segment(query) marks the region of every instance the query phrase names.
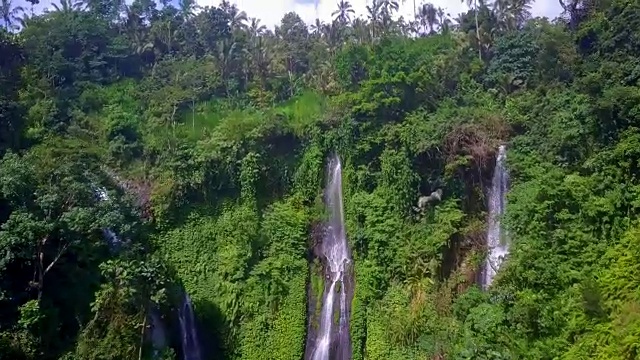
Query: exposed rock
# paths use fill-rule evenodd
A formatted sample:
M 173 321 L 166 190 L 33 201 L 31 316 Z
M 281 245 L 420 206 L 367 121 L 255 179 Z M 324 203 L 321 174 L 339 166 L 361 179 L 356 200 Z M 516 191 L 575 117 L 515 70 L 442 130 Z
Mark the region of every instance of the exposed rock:
M 442 189 L 437 189 L 437 190 L 433 192 L 428 196 L 421 196 L 418 200 L 418 208 L 423 209 L 425 208 L 428 203 L 441 201 L 443 193 Z
M 422 196 L 418 198 L 417 206 L 414 206 L 413 209 L 417 215 L 415 216 L 420 217 L 420 215 L 424 213 L 424 211 L 429 203 L 433 203 L 441 201 L 443 193 L 442 189 L 438 189 L 433 192 L 428 196 Z
M 152 214 L 150 200 L 151 196 L 152 186 L 150 182 L 146 180 L 130 180 L 121 178 L 116 172 L 109 168 L 104 167 L 103 170 L 117 186 L 128 194 L 133 196 L 135 199 L 135 205 L 142 210 L 142 217 L 148 219 L 152 218 Z

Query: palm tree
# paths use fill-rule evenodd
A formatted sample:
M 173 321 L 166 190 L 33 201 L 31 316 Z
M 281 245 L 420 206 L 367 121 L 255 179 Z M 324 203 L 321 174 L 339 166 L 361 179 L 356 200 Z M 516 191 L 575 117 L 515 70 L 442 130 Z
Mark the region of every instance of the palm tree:
M 399 10 L 399 2 L 392 0 L 379 0 L 380 8 L 381 12 L 382 28 L 388 31 L 393 23 L 392 17 L 393 13 Z
M 319 37 L 321 36 L 321 32 L 324 26 L 324 24 L 320 19 L 316 18 L 314 23 L 310 26 L 311 31 L 312 29 L 312 34 L 316 35 Z
M 129 34 L 133 37 L 133 34 L 141 31 L 144 26 L 143 19 L 140 13 L 141 10 L 137 7 L 133 6 L 125 6 L 124 11 L 125 11 L 123 23 L 119 26 L 123 29 Z
M 338 9 L 332 13 L 332 16 L 337 18 L 335 19 L 339 20 L 342 24 L 347 24 L 351 19 L 351 14 L 354 14 L 355 12 L 352 7 L 352 5 L 348 2 L 350 1 L 340 0 L 337 5 L 338 5 Z
M 337 21 L 333 21 L 332 23 L 328 24 L 324 24 L 322 31 L 323 38 L 325 42 L 329 48 L 330 53 L 334 53 L 340 43 L 341 28 Z
M 256 38 L 262 35 L 263 35 L 267 28 L 265 25 L 261 25 L 260 23 L 260 19 L 256 18 L 251 18 L 250 20 L 250 24 L 248 30 L 251 38 Z
M 414 20 L 406 21 L 406 23 L 402 17 L 398 22 L 398 26 L 399 26 L 402 34 L 407 37 L 411 37 L 417 35 L 419 35 L 420 31 L 420 25 L 419 21 Z
M 440 7 L 440 8 L 437 9 L 438 22 L 442 33 L 446 33 L 450 30 L 451 24 L 450 16 L 449 14 L 444 12 L 444 9 Z
M 333 64 L 329 59 L 325 59 L 316 67 L 311 75 L 312 79 L 315 83 L 317 87 L 319 87 L 322 93 L 326 93 L 330 92 L 332 88 L 335 84 L 333 79 L 335 79 L 335 73 Z
M 230 4 L 228 0 L 223 0 L 221 3 L 220 8 L 230 16 L 230 26 L 232 31 L 239 30 L 243 30 L 247 27 L 246 23 L 248 19 L 247 15 L 245 11 L 240 11 L 235 4 Z
M 20 20 L 18 16 L 19 13 L 24 12 L 24 9 L 20 6 L 12 7 L 12 0 L 1 0 L 0 5 L 0 12 L 4 25 L 7 30 L 16 29 L 14 22 L 19 22 Z
M 127 3 L 131 3 L 131 1 L 119 0 L 111 0 L 107 1 L 101 0 L 78 0 L 75 4 L 70 1 L 66 4 L 60 4 L 57 11 L 69 12 L 75 10 L 87 10 L 92 12 L 102 18 L 113 22 L 120 20 L 121 15 L 127 11 Z M 130 4 L 140 12 L 140 9 L 144 6 L 142 2 L 138 1 L 134 4 Z
M 531 15 L 531 0 L 496 0 L 493 5 L 493 9 L 494 13 L 497 18 L 501 30 L 513 30 L 525 22 Z
M 508 8 L 509 6 L 509 0 L 495 0 L 493 4 L 492 9 L 498 20 L 499 26 L 507 28 L 510 22 L 508 18 L 509 16 Z
M 433 4 L 429 3 L 424 4 L 420 7 L 418 15 L 420 23 L 424 30 L 425 34 L 429 34 L 434 33 L 434 28 L 438 23 L 437 10 Z M 429 31 L 426 31 L 428 27 Z
M 18 19 L 19 24 L 21 29 L 25 29 L 28 25 L 31 20 L 35 17 L 34 10 L 32 5 L 28 13 L 24 8 L 21 15 Z
M 399 10 L 399 4 L 397 1 L 391 0 L 381 0 L 379 1 L 383 15 L 383 21 L 385 20 L 390 21 L 393 13 Z
M 532 0 L 512 0 L 510 7 L 510 12 L 515 21 L 514 29 L 520 26 L 526 22 L 531 16 L 531 6 Z
M 563 9 L 563 14 L 569 15 L 569 24 L 570 28 L 575 29 L 580 20 L 580 15 L 585 6 L 585 0 L 559 0 L 560 5 Z
M 150 37 L 141 14 L 140 14 L 143 10 L 138 7 L 124 5 L 125 14 L 124 17 L 124 22 L 120 26 L 123 31 L 126 32 L 131 43 L 131 47 L 136 54 L 140 56 L 148 52 L 153 52 L 155 45 L 152 37 Z
M 479 44 L 480 41 L 480 32 L 478 18 L 478 11 L 479 13 L 478 5 L 478 1 L 476 0 L 462 0 L 462 2 L 466 2 L 466 3 L 469 8 L 474 10 L 475 19 L 476 37 Z M 482 59 L 482 53 L 481 46 L 479 46 L 479 58 Z
M 82 10 L 84 4 L 82 1 L 64 0 L 59 0 L 60 4 L 52 3 L 52 7 L 54 8 L 53 12 L 62 12 L 64 13 L 68 13 Z M 45 13 L 52 12 L 48 9 L 45 9 Z
M 399 5 L 397 1 L 391 0 L 373 0 L 372 6 L 367 6 L 368 17 L 371 23 L 372 31 L 372 37 L 376 39 L 378 29 L 385 31 L 388 31 L 393 23 L 392 17 L 393 13 L 399 9 Z
M 183 21 L 186 21 L 194 16 L 196 11 L 200 9 L 201 7 L 197 4 L 195 0 L 180 0 L 179 5 L 180 13 L 183 19 Z
M 413 0 L 413 5 L 414 19 L 417 18 L 417 11 L 416 4 L 415 0 Z M 403 0 L 403 2 L 404 4 L 404 0 Z
M 238 49 L 237 44 L 234 40 L 230 39 L 223 39 L 216 42 L 216 50 L 215 54 L 219 65 L 222 78 L 225 83 L 224 85 L 227 91 L 228 96 L 229 92 L 228 80 L 231 73 L 233 61 L 234 58 Z
M 137 31 L 132 33 L 131 38 L 132 43 L 132 47 L 135 53 L 140 56 L 146 52 L 154 49 L 154 43 L 148 40 L 146 35 L 141 31 Z
M 376 30 L 380 21 L 381 15 L 381 4 L 378 0 L 374 0 L 371 6 L 367 5 L 366 7 L 368 14 L 368 18 L 370 22 L 371 28 L 371 35 L 372 39 L 375 39 L 377 34 Z
M 255 77 L 257 75 L 260 81 L 261 86 L 265 88 L 270 72 L 270 68 L 272 64 L 274 51 L 273 50 L 271 44 L 268 40 L 269 38 L 265 36 L 257 37 L 253 45 L 249 56 L 250 70 Z
M 367 22 L 361 18 L 357 18 L 353 21 L 352 28 L 352 33 L 357 43 L 362 44 L 367 43 L 371 38 Z

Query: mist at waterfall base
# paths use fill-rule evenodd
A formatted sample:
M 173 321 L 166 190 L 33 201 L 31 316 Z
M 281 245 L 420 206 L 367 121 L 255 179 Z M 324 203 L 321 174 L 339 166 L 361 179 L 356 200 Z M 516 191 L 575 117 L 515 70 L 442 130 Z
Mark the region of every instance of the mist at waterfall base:
M 486 289 L 490 286 L 504 258 L 509 253 L 509 245 L 507 237 L 501 225 L 501 219 L 505 211 L 506 203 L 506 196 L 508 189 L 508 174 L 506 168 L 506 148 L 503 144 L 499 148 L 492 180 L 491 188 L 489 193 L 488 212 L 488 220 L 487 239 L 488 255 L 484 265 L 481 282 L 482 287 Z
M 325 191 L 325 202 L 329 215 L 324 234 L 322 238 L 321 249 L 324 270 L 325 282 L 317 336 L 307 349 L 305 359 L 314 360 L 347 360 L 351 358 L 351 346 L 349 330 L 350 306 L 352 291 L 352 284 L 350 272 L 351 259 L 345 231 L 342 192 L 342 166 L 339 158 L 336 154 L 329 160 L 328 169 L 328 179 Z

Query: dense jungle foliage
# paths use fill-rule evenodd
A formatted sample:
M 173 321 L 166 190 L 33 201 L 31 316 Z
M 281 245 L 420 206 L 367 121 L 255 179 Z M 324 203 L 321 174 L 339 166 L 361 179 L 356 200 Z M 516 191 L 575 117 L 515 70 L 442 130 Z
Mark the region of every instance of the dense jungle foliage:
M 374 0 L 366 18 L 355 17 L 348 1 L 339 1 L 334 22 L 306 25 L 296 13 L 288 13 L 273 31 L 228 2 L 199 10 L 191 0 L 175 4 L 138 0 L 130 4 L 109 0 L 63 1 L 43 15 L 33 15 L 2 0 L 0 45 L 0 359 L 173 359 L 181 356 L 175 314 L 183 288 L 191 295 L 198 320 L 201 340 L 207 359 L 300 359 L 304 351 L 308 303 L 319 298 L 323 281 L 318 260 L 314 255 L 314 230 L 323 218 L 322 194 L 327 156 L 335 151 L 343 158 L 345 217 L 354 260 L 355 288 L 351 320 L 353 359 L 637 359 L 640 354 L 640 117 L 640 0 L 567 0 L 560 19 L 530 18 L 530 0 L 477 1 L 455 20 L 429 3 L 420 6 L 415 19 L 396 19 L 397 2 Z M 505 220 L 513 246 L 491 289 L 482 292 L 475 281 L 485 255 L 486 197 L 499 144 L 508 144 L 508 164 L 512 181 Z M 160 313 L 169 332 L 167 348 L 156 354 L 148 332 L 150 313 Z M 442 188 L 444 197 L 419 214 L 413 210 L 418 197 Z M 117 247 L 105 239 L 107 228 L 121 239 Z

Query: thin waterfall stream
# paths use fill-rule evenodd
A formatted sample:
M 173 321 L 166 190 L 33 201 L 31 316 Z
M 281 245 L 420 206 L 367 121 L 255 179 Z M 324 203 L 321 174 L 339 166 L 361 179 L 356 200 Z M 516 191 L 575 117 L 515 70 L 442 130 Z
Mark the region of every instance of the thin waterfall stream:
M 111 250 L 116 251 L 122 243 L 121 239 L 120 239 L 112 229 L 108 228 L 104 228 L 102 231 L 104 237 L 107 241 Z M 96 188 L 94 185 L 95 191 L 97 198 L 101 201 L 110 201 L 107 191 L 104 187 Z
M 181 303 L 178 309 L 177 313 L 180 326 L 180 338 L 182 354 L 182 360 L 202 360 L 201 350 L 199 341 L 196 321 L 192 303 L 188 294 L 184 291 Z M 152 327 L 152 341 L 155 348 L 153 358 L 157 358 L 160 349 L 164 348 L 166 339 L 166 335 L 159 314 L 153 312 L 150 314 Z M 103 234 L 112 249 L 116 248 L 123 242 L 110 228 L 103 229 Z M 95 190 L 96 195 L 100 201 L 109 201 L 109 197 L 105 188 L 100 187 Z
M 509 249 L 508 239 L 501 223 L 501 219 L 504 214 L 506 206 L 506 197 L 508 190 L 508 184 L 509 178 L 506 166 L 506 147 L 502 144 L 499 148 L 492 180 L 491 188 L 489 193 L 487 241 L 488 255 L 484 265 L 483 274 L 481 284 L 484 289 L 488 288 L 491 284 L 504 258 L 508 255 Z
M 183 360 L 202 360 L 200 345 L 197 332 L 197 326 L 192 304 L 189 295 L 185 292 L 183 296 L 183 301 L 178 311 L 178 315 L 180 326 L 182 357 Z
M 349 331 L 350 309 L 352 290 L 352 284 L 350 268 L 351 258 L 345 231 L 342 190 L 342 167 L 338 155 L 331 157 L 328 166 L 328 180 L 325 192 L 325 202 L 329 215 L 321 245 L 321 251 L 324 262 L 325 284 L 317 336 L 305 358 L 313 360 L 347 360 L 351 358 L 351 347 Z

